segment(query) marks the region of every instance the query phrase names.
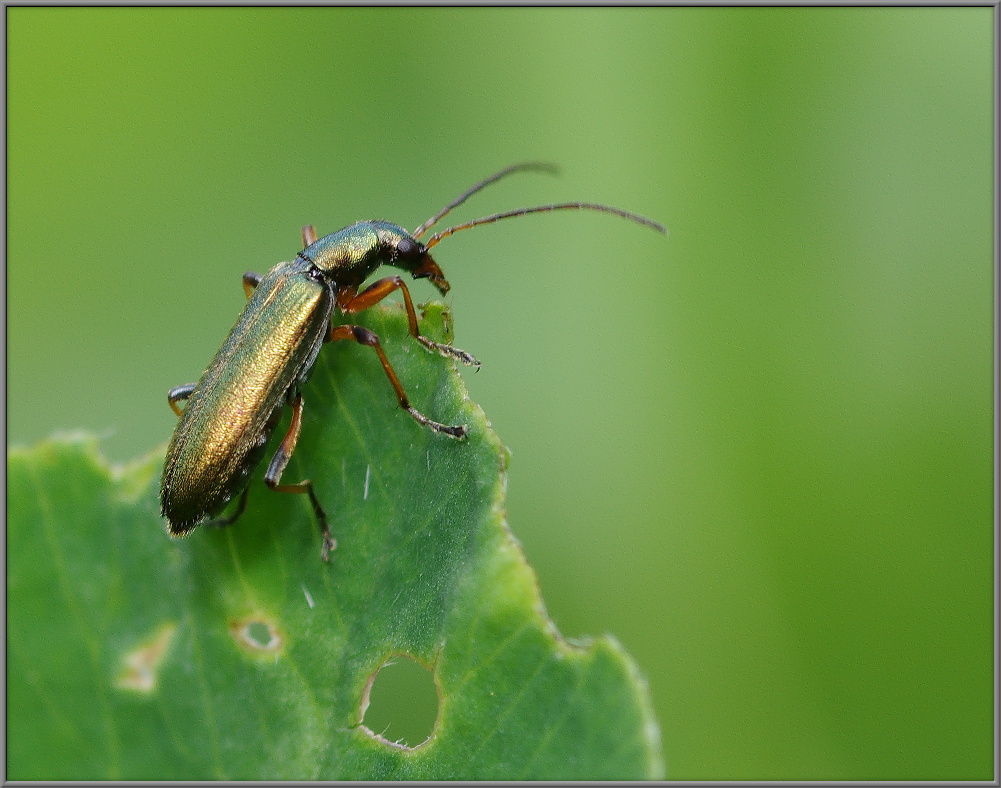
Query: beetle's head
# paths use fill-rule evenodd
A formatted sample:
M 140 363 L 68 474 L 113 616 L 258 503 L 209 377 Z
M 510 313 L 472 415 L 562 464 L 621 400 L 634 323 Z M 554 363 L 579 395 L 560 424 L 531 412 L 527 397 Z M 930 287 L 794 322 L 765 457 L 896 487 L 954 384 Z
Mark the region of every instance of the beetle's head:
M 409 271 L 415 279 L 426 278 L 444 295 L 449 291 L 450 286 L 440 268 L 430 255 L 424 245 L 410 236 L 406 236 L 400 239 L 395 248 L 396 257 L 391 264 Z
M 414 279 L 427 278 L 444 296 L 451 287 L 440 268 L 430 255 L 426 246 L 400 227 L 386 222 L 372 222 L 379 237 L 380 247 L 385 263 L 410 272 Z

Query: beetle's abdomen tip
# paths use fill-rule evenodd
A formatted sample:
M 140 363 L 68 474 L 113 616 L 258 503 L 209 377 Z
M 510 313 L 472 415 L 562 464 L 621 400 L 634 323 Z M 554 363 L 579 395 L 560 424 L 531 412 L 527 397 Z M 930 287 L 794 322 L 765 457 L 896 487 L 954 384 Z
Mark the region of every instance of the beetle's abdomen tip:
M 191 517 L 177 516 L 177 512 L 168 511 L 168 507 L 164 504 L 161 508 L 161 514 L 167 521 L 167 527 L 168 535 L 173 538 L 180 538 L 188 535 L 202 520 L 204 516 Z
M 188 523 L 171 521 L 168 517 L 168 535 L 173 538 L 181 538 L 186 536 L 194 529 L 198 522 Z

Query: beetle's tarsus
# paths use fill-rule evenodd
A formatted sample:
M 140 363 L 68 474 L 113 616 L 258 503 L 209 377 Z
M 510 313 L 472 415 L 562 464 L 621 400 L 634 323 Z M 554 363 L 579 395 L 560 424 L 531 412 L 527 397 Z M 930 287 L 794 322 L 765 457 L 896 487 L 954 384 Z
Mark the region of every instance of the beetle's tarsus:
M 408 404 L 402 405 L 412 417 L 420 424 L 427 427 L 436 432 L 447 435 L 456 439 L 464 439 L 468 433 L 468 428 L 464 425 L 446 425 L 432 420 L 427 417 Z
M 478 370 L 481 364 L 476 358 L 467 352 L 449 345 L 433 341 L 419 334 L 416 338 L 428 349 L 438 353 L 443 356 L 455 358 L 467 366 L 474 366 Z
M 468 434 L 468 429 L 466 425 L 458 425 L 454 426 L 446 427 L 445 433 L 456 439 L 465 439 Z
M 326 528 L 323 532 L 323 536 L 321 552 L 321 557 L 324 562 L 329 562 L 329 553 L 336 549 L 337 543 L 335 539 Z
M 468 428 L 464 425 L 444 425 L 436 423 L 433 423 L 432 429 L 436 431 L 458 440 L 464 440 L 468 434 Z

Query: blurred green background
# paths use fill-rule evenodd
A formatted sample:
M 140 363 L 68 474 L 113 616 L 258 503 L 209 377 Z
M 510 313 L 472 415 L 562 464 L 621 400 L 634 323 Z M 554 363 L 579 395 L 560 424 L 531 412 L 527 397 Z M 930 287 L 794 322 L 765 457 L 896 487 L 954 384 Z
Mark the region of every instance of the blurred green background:
M 166 441 L 176 421 L 164 398 L 169 387 L 197 379 L 245 302 L 239 276 L 293 256 L 304 222 L 326 234 L 361 218 L 385 218 L 413 228 L 475 181 L 512 162 L 543 158 L 563 165 L 561 178 L 526 173 L 496 185 L 449 217 L 456 221 L 515 207 L 562 200 L 601 201 L 648 215 L 670 226 L 668 238 L 611 217 L 582 213 L 523 218 L 457 235 L 435 251 L 451 285 L 457 344 L 485 362 L 467 383 L 511 451 L 508 518 L 538 573 L 550 613 L 565 635 L 614 632 L 649 678 L 671 779 L 989 780 L 993 778 L 993 9 L 622 9 L 8 9 L 8 21 L 8 443 L 31 443 L 58 429 L 98 431 L 108 456 L 122 462 Z

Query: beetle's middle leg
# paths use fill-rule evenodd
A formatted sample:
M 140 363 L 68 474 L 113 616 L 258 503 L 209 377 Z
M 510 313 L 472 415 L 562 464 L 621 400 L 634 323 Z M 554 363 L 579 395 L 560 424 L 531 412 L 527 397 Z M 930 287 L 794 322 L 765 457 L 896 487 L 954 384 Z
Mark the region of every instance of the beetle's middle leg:
M 279 484 L 280 480 L 294 450 L 300 433 L 302 416 L 302 397 L 298 392 L 291 403 L 293 414 L 288 431 L 271 461 L 265 474 L 264 481 L 270 489 L 279 492 L 302 493 L 308 494 L 315 515 L 321 530 L 323 541 L 321 555 L 324 561 L 329 561 L 329 552 L 336 548 L 336 541 L 330 532 L 325 513 L 315 494 L 311 480 L 305 480 L 297 484 Z
M 262 280 L 262 275 L 249 271 L 244 273 L 242 279 L 245 292 L 248 300 L 251 298 L 255 290 Z
M 350 314 L 361 311 L 380 301 L 397 289 L 402 291 L 408 319 L 409 333 L 426 347 L 443 355 L 453 357 L 465 364 L 480 368 L 480 362 L 469 353 L 446 344 L 436 342 L 420 334 L 414 306 L 406 284 L 401 277 L 394 275 L 376 281 L 360 293 L 353 296 L 344 303 L 337 304 L 343 313 Z
M 435 431 L 460 439 L 466 437 L 467 429 L 464 425 L 448 426 L 432 420 L 428 418 L 411 406 L 405 392 L 382 347 L 376 334 L 367 328 L 356 325 L 341 325 L 330 328 L 329 341 L 350 340 L 374 348 L 379 358 L 385 372 L 396 393 L 400 406 L 404 409 L 419 423 Z

